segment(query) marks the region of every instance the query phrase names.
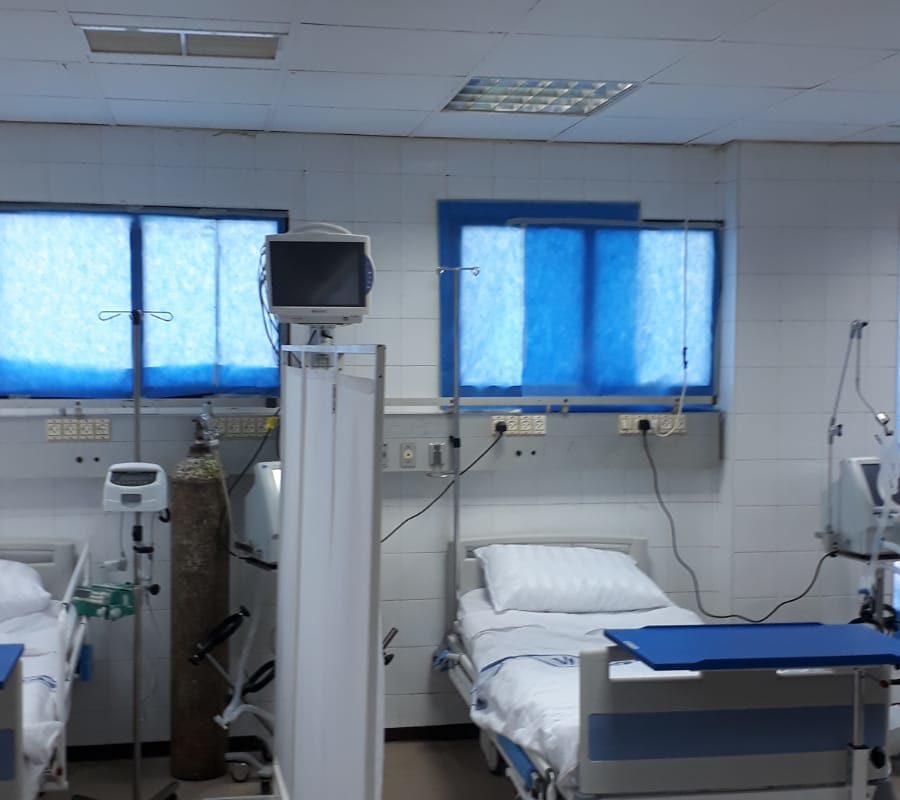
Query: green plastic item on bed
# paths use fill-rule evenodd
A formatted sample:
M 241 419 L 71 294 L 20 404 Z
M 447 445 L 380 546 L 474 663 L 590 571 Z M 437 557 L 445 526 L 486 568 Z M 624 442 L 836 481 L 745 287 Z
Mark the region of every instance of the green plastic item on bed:
M 73 598 L 73 604 L 79 616 L 99 618 L 113 621 L 134 614 L 134 587 L 131 583 L 115 584 L 105 584 L 101 583 L 76 587 Z

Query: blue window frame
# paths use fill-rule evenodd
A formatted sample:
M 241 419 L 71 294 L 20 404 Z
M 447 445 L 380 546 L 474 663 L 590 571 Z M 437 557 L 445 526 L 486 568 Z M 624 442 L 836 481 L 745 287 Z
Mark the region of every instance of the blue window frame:
M 285 229 L 285 218 L 218 215 L 200 216 L 174 212 L 125 213 L 114 211 L 0 209 L 0 396 L 118 398 L 132 395 L 131 326 L 126 316 L 102 323 L 97 314 L 102 311 L 170 311 L 171 323 L 149 316 L 144 317 L 142 380 L 144 396 L 161 398 L 221 394 L 273 394 L 278 392 L 278 365 L 270 320 L 261 312 L 259 283 L 260 252 L 265 236 Z
M 640 222 L 640 205 L 605 203 L 506 203 L 487 201 L 442 201 L 438 206 L 441 265 L 479 268 L 479 274 L 464 270 L 460 275 L 460 323 L 459 346 L 461 394 L 468 397 L 601 396 L 656 397 L 680 393 L 683 381 L 683 346 L 688 346 L 687 395 L 714 395 L 718 283 L 718 226 L 688 226 Z M 454 274 L 445 271 L 441 279 L 441 389 L 444 396 L 452 394 L 454 361 Z

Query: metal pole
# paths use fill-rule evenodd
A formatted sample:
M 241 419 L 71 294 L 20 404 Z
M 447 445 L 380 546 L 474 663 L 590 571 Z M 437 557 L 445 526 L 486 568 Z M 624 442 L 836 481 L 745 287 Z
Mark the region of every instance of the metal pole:
M 133 622 L 133 690 L 132 699 L 133 763 L 132 792 L 133 800 L 140 800 L 142 783 L 141 766 L 141 725 L 140 714 L 142 682 L 141 654 L 142 650 L 142 627 L 141 623 L 142 599 L 140 568 L 141 555 L 138 549 L 142 544 L 142 516 L 139 511 L 135 516 L 133 531 L 133 584 L 135 603 Z M 142 311 L 135 309 L 132 313 L 133 403 L 134 437 L 134 462 L 140 462 L 141 456 L 140 402 L 142 383 Z
M 140 402 L 142 386 L 142 310 L 132 310 L 132 321 L 133 396 L 134 446 L 134 462 L 140 462 L 141 456 Z
M 142 674 L 142 612 L 143 594 L 140 573 L 140 554 L 136 549 L 142 536 L 141 529 L 141 512 L 135 514 L 133 569 L 133 580 L 135 604 L 133 620 L 133 694 L 132 698 L 133 762 L 132 800 L 140 800 L 142 783 L 141 766 L 142 752 L 140 712 L 141 708 Z
M 454 553 L 452 570 L 453 584 L 453 609 L 458 601 L 459 587 L 458 563 L 460 555 L 459 550 L 460 485 L 461 459 L 460 390 L 460 293 L 461 269 L 456 269 L 452 271 L 453 281 L 453 406 L 451 442 L 454 453 L 453 466 L 453 533 Z

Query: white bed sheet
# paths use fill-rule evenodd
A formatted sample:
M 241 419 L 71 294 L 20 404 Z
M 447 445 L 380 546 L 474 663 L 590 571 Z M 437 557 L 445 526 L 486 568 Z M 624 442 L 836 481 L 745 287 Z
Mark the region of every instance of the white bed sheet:
M 22 661 L 23 687 L 23 747 L 29 784 L 34 784 L 51 758 L 65 721 L 58 719 L 56 699 L 62 677 L 59 653 L 58 626 L 59 603 L 54 601 L 43 611 L 0 622 L 0 644 L 23 644 L 25 649 Z
M 646 611 L 572 614 L 551 612 L 494 611 L 485 588 L 466 593 L 460 600 L 458 618 L 465 647 L 479 673 L 470 710 L 473 721 L 480 726 L 508 738 L 524 748 L 540 754 L 556 769 L 560 788 L 571 789 L 576 787 L 579 738 L 579 678 L 577 657 L 581 652 L 609 647 L 612 643 L 601 634 L 604 629 L 668 625 L 702 624 L 702 620 L 693 612 L 674 605 Z M 613 675 L 619 677 L 653 677 L 654 672 L 642 664 L 633 661 L 615 665 Z

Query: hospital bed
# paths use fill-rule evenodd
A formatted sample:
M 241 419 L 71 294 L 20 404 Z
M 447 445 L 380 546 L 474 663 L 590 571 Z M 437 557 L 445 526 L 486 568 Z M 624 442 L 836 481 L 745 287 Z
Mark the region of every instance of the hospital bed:
M 66 726 L 71 706 L 71 694 L 86 632 L 86 619 L 76 615 L 72 601 L 77 585 L 89 584 L 89 551 L 87 546 L 64 542 L 40 541 L 0 542 L 0 560 L 24 562 L 38 573 L 45 588 L 53 598 L 47 608 L 42 611 L 0 621 L 0 644 L 22 644 L 25 648 L 16 668 L 21 673 L 21 683 L 14 686 L 7 685 L 0 694 L 20 695 L 21 701 L 17 709 L 14 703 L 0 703 L 0 729 L 14 732 L 1 740 L 0 762 L 24 764 L 24 769 L 0 774 L 0 796 L 5 800 L 32 800 L 39 792 L 64 791 L 68 789 L 66 750 Z
M 564 540 L 521 536 L 463 541 L 450 555 L 459 576 L 459 601 L 445 649 L 436 659 L 469 706 L 471 718 L 481 730 L 481 744 L 491 770 L 509 776 L 520 798 L 538 800 L 611 797 L 633 800 L 656 797 L 744 800 L 759 797 L 781 800 L 848 798 L 848 743 L 852 737 L 853 671 L 836 669 L 750 669 L 655 672 L 604 637 L 604 630 L 699 624 L 696 614 L 673 604 L 649 610 L 578 614 L 511 610 L 495 612 L 475 550 L 491 544 L 537 544 L 587 547 L 626 553 L 647 573 L 648 553 L 645 539 L 568 537 Z M 862 693 L 867 744 L 883 749 L 887 731 L 889 666 L 867 667 Z M 866 769 L 872 795 L 891 769 L 878 751 Z M 737 755 L 730 744 L 750 742 L 754 745 Z

